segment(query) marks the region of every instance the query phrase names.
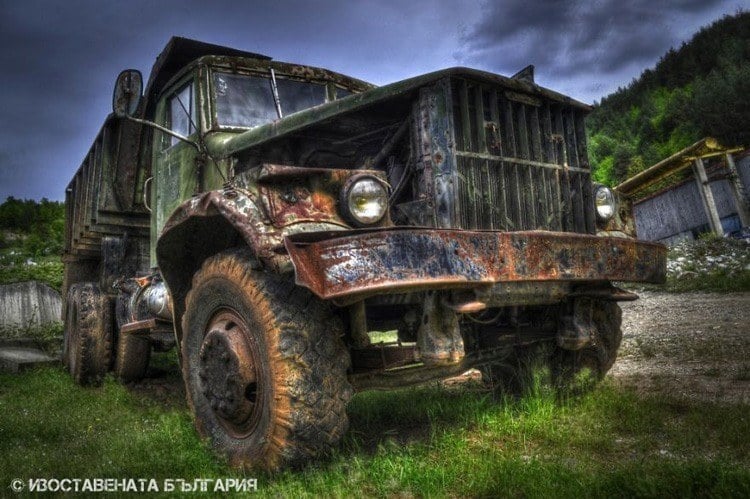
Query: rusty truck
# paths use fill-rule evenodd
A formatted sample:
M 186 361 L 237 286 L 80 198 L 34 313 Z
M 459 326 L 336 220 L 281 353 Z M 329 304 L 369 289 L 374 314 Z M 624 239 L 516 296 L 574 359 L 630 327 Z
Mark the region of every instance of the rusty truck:
M 158 57 L 146 85 L 137 70 L 124 70 L 116 80 L 112 111 L 66 190 L 66 233 L 64 253 L 64 363 L 77 383 L 95 386 L 109 370 L 126 384 L 146 377 L 151 353 L 176 347 L 195 427 L 232 465 L 273 469 L 299 464 L 326 453 L 347 431 L 346 405 L 355 390 L 386 389 L 454 376 L 474 368 L 496 389 L 516 394 L 528 386 L 530 359 L 545 365 L 554 386 L 563 388 L 599 380 L 613 364 L 621 339 L 621 313 L 617 302 L 638 297 L 616 285 L 620 282 L 660 283 L 665 279 L 666 248 L 636 239 L 629 199 L 592 180 L 583 119 L 591 107 L 535 83 L 532 66 L 511 77 L 465 68 L 446 69 L 378 87 L 329 70 L 276 61 L 266 56 L 175 36 Z M 390 341 L 372 341 L 375 331 L 391 331 Z

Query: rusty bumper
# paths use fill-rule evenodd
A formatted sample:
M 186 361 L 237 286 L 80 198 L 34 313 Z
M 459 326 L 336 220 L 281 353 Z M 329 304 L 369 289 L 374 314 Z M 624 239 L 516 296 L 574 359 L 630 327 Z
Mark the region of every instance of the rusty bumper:
M 631 281 L 635 282 L 664 283 L 666 271 L 666 248 L 660 244 L 630 239 L 544 231 L 500 232 L 439 229 L 391 228 L 379 230 L 301 234 L 285 238 L 285 244 L 295 268 L 297 283 L 308 288 L 323 299 L 347 299 L 390 293 L 402 293 L 431 289 L 471 288 L 501 283 L 535 282 Z

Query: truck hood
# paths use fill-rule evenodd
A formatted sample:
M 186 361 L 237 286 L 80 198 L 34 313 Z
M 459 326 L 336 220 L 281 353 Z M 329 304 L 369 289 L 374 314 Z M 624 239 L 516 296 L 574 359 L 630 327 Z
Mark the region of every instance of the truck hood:
M 397 105 L 399 101 L 407 102 L 416 94 L 419 88 L 435 83 L 444 78 L 451 77 L 462 77 L 497 84 L 514 91 L 542 97 L 570 106 L 578 108 L 587 112 L 591 110 L 591 106 L 554 91 L 525 80 L 514 79 L 491 73 L 463 67 L 454 67 L 403 80 L 292 114 L 283 118 L 238 134 L 217 134 L 207 140 L 213 157 L 224 158 L 254 147 L 328 122 L 343 115 L 354 114 L 369 108 L 378 108 L 376 112 L 389 114 L 386 105 L 402 112 L 403 107 Z

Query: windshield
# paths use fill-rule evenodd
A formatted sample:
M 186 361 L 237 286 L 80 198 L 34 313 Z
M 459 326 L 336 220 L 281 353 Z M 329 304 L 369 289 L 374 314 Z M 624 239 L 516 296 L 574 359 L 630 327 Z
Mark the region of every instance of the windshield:
M 243 127 L 253 127 L 270 122 L 278 117 L 274 101 L 271 77 L 267 77 L 220 73 L 213 73 L 218 124 L 222 126 Z M 321 84 L 277 78 L 277 88 L 282 112 L 284 116 L 324 103 L 326 99 L 326 86 Z

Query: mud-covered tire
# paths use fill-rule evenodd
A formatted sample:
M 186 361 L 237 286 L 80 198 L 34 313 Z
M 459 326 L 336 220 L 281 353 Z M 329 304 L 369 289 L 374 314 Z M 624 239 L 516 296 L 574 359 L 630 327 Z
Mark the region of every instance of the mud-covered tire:
M 198 432 L 209 440 L 216 451 L 226 456 L 232 466 L 272 470 L 298 465 L 327 453 L 340 439 L 348 428 L 346 405 L 353 392 L 346 376 L 351 361 L 341 339 L 343 327 L 328 305 L 315 297 L 307 290 L 295 285 L 292 279 L 253 269 L 253 259 L 246 249 L 234 249 L 207 259 L 193 278 L 192 287 L 186 298 L 186 311 L 182 320 L 182 365 L 188 401 Z
M 112 300 L 103 293 L 96 284 L 88 282 L 72 284 L 67 295 L 64 331 L 63 362 L 77 384 L 98 386 L 111 366 L 113 350 Z
M 119 333 L 117 341 L 117 347 L 114 368 L 115 377 L 122 383 L 128 383 L 138 381 L 145 377 L 149 363 L 151 351 L 151 345 L 148 339 L 127 333 Z
M 77 323 L 77 315 L 78 307 L 76 303 L 78 299 L 79 287 L 74 284 L 68 289 L 63 318 L 64 326 L 63 337 L 62 360 L 64 366 L 68 372 L 72 372 L 73 366 L 77 358 L 78 354 L 74 352 L 76 342 L 81 342 L 78 338 Z
M 599 300 L 594 302 L 594 306 L 592 319 L 595 327 L 594 337 L 589 345 L 579 350 L 565 350 L 558 347 L 553 354 L 551 360 L 550 368 L 553 384 L 561 394 L 579 395 L 589 391 L 601 381 L 615 362 L 617 354 L 622 338 L 621 324 L 622 320 L 622 311 L 616 302 Z

